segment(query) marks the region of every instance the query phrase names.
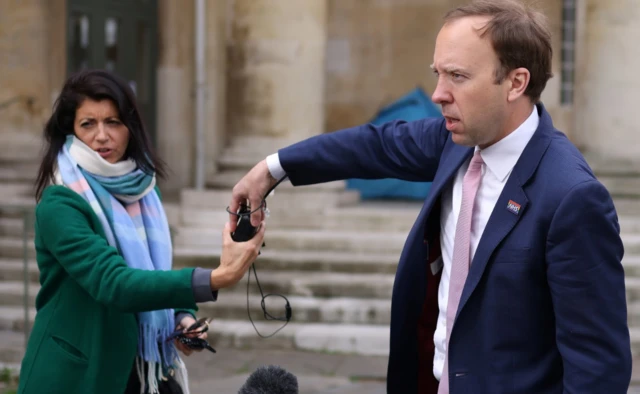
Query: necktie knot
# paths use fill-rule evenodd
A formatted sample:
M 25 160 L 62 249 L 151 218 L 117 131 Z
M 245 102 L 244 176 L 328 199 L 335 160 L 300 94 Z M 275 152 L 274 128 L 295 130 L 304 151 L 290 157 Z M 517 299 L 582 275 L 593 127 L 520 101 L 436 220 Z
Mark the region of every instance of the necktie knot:
M 480 171 L 481 169 L 482 164 L 484 164 L 484 162 L 481 155 L 480 150 L 476 150 L 471 160 L 468 171 Z

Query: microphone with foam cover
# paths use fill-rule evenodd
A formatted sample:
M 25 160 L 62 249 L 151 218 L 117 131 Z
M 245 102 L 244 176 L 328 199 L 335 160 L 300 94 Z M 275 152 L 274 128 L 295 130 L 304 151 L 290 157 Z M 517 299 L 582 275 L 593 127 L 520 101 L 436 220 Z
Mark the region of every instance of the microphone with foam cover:
M 278 366 L 270 365 L 260 367 L 253 372 L 239 391 L 238 394 L 299 394 L 297 377 Z

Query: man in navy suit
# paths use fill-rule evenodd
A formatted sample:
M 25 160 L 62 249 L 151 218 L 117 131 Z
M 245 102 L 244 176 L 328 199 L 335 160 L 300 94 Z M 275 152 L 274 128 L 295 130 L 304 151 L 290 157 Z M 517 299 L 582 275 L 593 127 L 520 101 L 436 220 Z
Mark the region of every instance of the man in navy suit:
M 381 126 L 365 125 L 314 137 L 285 148 L 259 163 L 234 188 L 230 209 L 234 210 L 245 200 L 258 207 L 266 191 L 281 177 L 287 176 L 295 186 L 352 178 L 396 178 L 414 181 L 433 181 L 431 190 L 405 244 L 397 269 L 392 300 L 390 351 L 387 382 L 388 393 L 476 393 L 480 394 L 521 393 L 627 393 L 631 372 L 631 356 L 622 261 L 623 251 L 616 211 L 609 193 L 596 179 L 580 152 L 555 128 L 539 97 L 551 75 L 552 42 L 543 15 L 515 1 L 481 0 L 451 11 L 437 37 L 432 68 L 438 81 L 432 100 L 442 106 L 443 118 L 409 122 L 396 121 Z M 258 225 L 260 213 L 251 218 Z

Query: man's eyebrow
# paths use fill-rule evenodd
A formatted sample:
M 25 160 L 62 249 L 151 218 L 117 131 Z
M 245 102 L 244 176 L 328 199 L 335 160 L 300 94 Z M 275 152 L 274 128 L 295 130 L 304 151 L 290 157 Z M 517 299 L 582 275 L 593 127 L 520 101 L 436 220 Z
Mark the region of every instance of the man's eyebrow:
M 440 68 L 446 73 L 464 73 L 466 72 L 462 67 L 454 65 L 445 65 Z M 431 63 L 430 67 L 432 70 L 437 71 L 436 67 L 432 64 Z

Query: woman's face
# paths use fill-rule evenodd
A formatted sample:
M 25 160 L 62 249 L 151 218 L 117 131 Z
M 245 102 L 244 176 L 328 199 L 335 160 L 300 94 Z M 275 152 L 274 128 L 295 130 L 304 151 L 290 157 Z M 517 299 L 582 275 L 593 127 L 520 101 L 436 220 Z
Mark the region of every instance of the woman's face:
M 97 101 L 86 98 L 76 110 L 74 124 L 74 135 L 92 149 L 100 154 L 100 156 L 110 163 L 116 163 L 123 159 L 129 142 L 129 130 L 119 118 L 118 111 L 114 103 L 108 99 Z

